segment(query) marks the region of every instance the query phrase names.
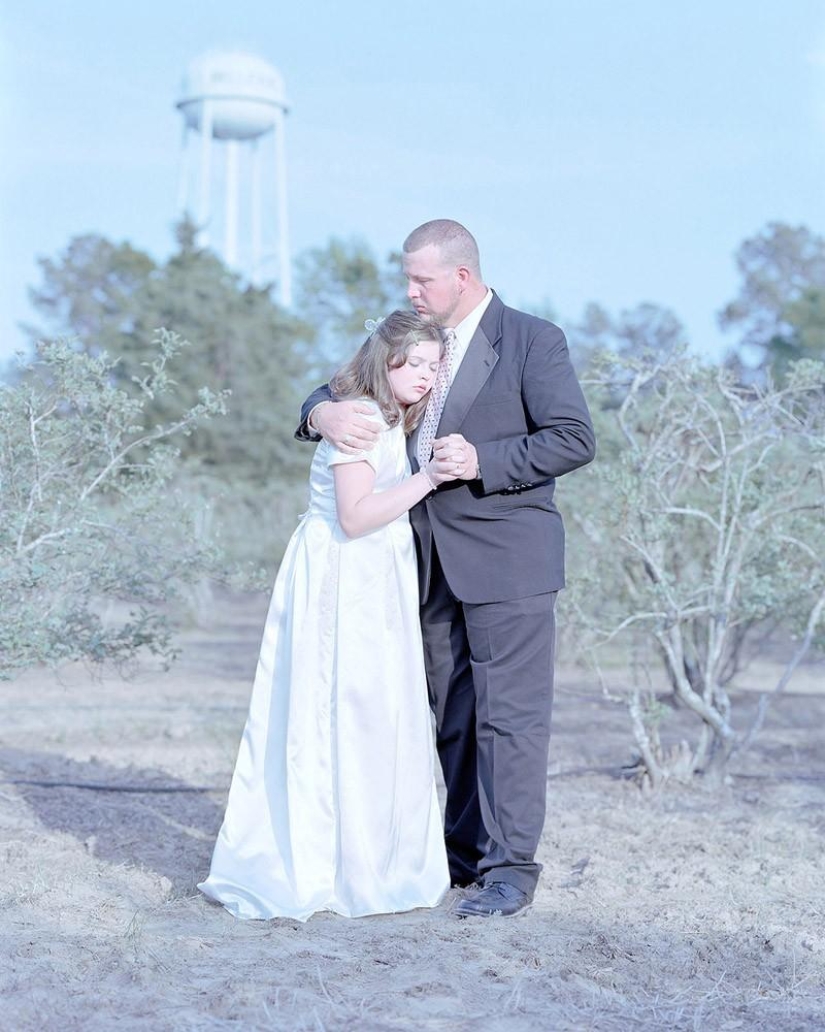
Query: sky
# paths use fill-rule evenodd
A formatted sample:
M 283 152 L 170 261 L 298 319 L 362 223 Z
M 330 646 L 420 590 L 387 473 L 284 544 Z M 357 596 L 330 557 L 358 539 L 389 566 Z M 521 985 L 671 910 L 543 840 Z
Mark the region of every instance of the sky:
M 272 62 L 284 77 L 290 108 L 285 132 L 292 256 L 336 238 L 363 240 L 383 259 L 415 226 L 432 218 L 455 218 L 478 238 L 485 280 L 511 305 L 552 310 L 562 327 L 580 319 L 587 302 L 597 301 L 614 314 L 649 301 L 675 310 L 695 350 L 715 358 L 735 340 L 718 330 L 717 313 L 739 288 L 734 256 L 740 243 L 777 219 L 825 234 L 825 4 L 818 0 L 695 0 L 689 5 L 653 0 L 513 0 L 503 5 L 474 0 L 418 0 L 414 3 L 250 0 L 114 4 L 109 0 L 0 0 L 0 359 L 26 344 L 18 323 L 33 320 L 26 289 L 40 282 L 37 257 L 56 257 L 76 234 L 93 233 L 135 245 L 162 261 L 172 250 L 183 121 L 175 106 L 187 64 L 209 50 L 243 49 Z

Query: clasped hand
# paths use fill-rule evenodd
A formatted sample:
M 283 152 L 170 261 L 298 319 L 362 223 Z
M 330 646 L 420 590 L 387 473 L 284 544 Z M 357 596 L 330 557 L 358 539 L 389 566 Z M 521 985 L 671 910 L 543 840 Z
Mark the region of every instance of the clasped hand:
M 379 433 L 379 425 L 374 418 L 374 407 L 354 400 L 337 403 L 321 403 L 312 413 L 311 426 L 326 439 L 345 454 L 352 454 L 373 448 Z M 478 459 L 475 447 L 460 434 L 455 433 L 435 440 L 433 448 L 433 457 L 427 467 L 427 473 L 433 483 L 438 484 L 459 479 L 468 481 L 475 479 L 478 468 Z
M 433 462 L 435 475 L 443 479 L 459 479 L 468 481 L 476 479 L 478 467 L 478 458 L 476 448 L 460 434 L 454 433 L 435 440 L 433 447 Z

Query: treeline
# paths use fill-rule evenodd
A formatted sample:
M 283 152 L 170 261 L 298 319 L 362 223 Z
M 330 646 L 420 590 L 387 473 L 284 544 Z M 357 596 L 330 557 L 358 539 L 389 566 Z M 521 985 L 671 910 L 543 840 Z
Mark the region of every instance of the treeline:
M 56 259 L 44 259 L 31 302 L 42 322 L 28 329 L 34 358 L 10 372 L 0 394 L 0 608 L 0 673 L 66 657 L 127 662 L 144 645 L 171 656 L 169 601 L 210 576 L 268 583 L 305 500 L 305 478 L 312 450 L 292 440 L 299 404 L 306 392 L 354 350 L 364 336 L 363 321 L 405 304 L 398 255 L 379 262 L 364 243 L 334 241 L 299 258 L 295 309 L 287 313 L 274 301 L 272 287 L 251 288 L 196 243 L 195 228 L 186 222 L 178 227 L 176 253 L 160 264 L 138 250 L 94 236 L 77 237 Z M 559 493 L 569 532 L 569 584 L 561 610 L 566 645 L 598 667 L 600 657 L 632 654 L 638 671 L 660 669 L 671 689 L 667 706 L 640 672 L 627 695 L 641 772 L 654 783 L 723 766 L 756 734 L 763 711 L 748 729 L 737 726 L 726 687 L 769 628 L 779 626 L 798 640 L 789 671 L 811 647 L 823 646 L 822 613 L 825 606 L 825 366 L 825 240 L 804 228 L 773 223 L 739 248 L 740 291 L 719 316 L 734 342 L 716 367 L 690 357 L 677 316 L 651 303 L 614 316 L 595 304 L 565 329 L 597 422 L 600 450 L 596 464 L 560 482 Z M 674 745 L 665 731 L 668 705 L 686 708 L 696 717 L 696 739 Z

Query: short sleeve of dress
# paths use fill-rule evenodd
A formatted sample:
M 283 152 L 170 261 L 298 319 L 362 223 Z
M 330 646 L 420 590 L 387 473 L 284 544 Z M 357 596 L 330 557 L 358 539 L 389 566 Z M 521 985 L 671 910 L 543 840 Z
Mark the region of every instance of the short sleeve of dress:
M 327 452 L 327 466 L 331 466 L 362 461 L 367 461 L 376 472 L 380 464 L 381 453 L 385 439 L 382 433 L 372 449 L 365 449 L 352 454 L 345 454 L 338 449 L 330 445 Z M 373 407 L 373 412 L 369 415 L 365 414 L 365 418 L 375 422 L 380 431 L 385 431 L 389 428 L 379 409 L 377 404 L 370 399 L 358 399 Z

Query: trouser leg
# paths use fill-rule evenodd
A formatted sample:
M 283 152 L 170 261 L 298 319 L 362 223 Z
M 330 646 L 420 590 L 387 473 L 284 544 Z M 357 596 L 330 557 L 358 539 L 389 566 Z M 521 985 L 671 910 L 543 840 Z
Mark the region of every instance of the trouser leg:
M 479 868 L 485 882 L 506 881 L 532 895 L 542 866 L 534 860 L 545 817 L 547 768 L 553 690 L 554 614 L 555 592 L 523 599 L 481 605 L 463 604 L 464 617 L 471 653 L 477 717 L 476 738 L 481 817 L 492 842 Z
M 475 881 L 479 878 L 478 865 L 486 849 L 487 839 L 479 807 L 476 749 L 476 717 L 475 694 L 469 649 L 461 604 L 455 599 L 446 583 L 437 557 L 434 553 L 429 597 L 421 610 L 421 619 L 427 676 L 431 703 L 436 719 L 436 744 L 446 787 L 445 838 L 452 883 L 462 885 Z

